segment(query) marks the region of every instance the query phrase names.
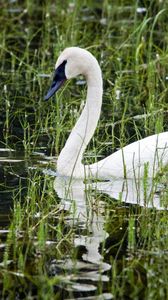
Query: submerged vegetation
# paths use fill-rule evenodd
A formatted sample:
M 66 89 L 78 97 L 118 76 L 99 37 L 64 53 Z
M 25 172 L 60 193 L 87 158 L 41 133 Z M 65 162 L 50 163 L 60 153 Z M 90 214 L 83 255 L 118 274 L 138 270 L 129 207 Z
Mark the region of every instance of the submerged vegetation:
M 56 98 L 46 103 L 43 99 L 48 87 L 55 62 L 61 50 L 69 46 L 79 46 L 87 49 L 93 53 L 100 63 L 103 72 L 104 86 L 103 106 L 100 121 L 93 139 L 86 151 L 84 161 L 89 162 L 104 157 L 126 144 L 151 134 L 168 130 L 167 116 L 168 76 L 168 46 L 167 1 L 129 1 L 125 0 L 101 1 L 64 1 L 0 0 L 0 66 L 1 70 L 0 125 L 0 243 L 0 299 L 164 299 L 168 298 L 168 260 L 167 256 L 168 242 L 168 221 L 166 209 L 158 210 L 151 205 L 160 200 L 164 209 L 168 207 L 167 174 L 166 170 L 153 180 L 150 192 L 147 169 L 143 179 L 143 199 L 146 205 L 142 207 L 139 198 L 139 183 L 136 187 L 136 192 L 132 197 L 137 205 L 123 202 L 122 193 L 117 201 L 107 193 L 95 188 L 96 183 L 75 183 L 63 182 L 55 178 L 56 160 L 82 108 L 81 98 L 85 99 L 86 88 L 84 78 L 79 78 L 62 90 Z M 146 208 L 149 201 L 151 208 Z

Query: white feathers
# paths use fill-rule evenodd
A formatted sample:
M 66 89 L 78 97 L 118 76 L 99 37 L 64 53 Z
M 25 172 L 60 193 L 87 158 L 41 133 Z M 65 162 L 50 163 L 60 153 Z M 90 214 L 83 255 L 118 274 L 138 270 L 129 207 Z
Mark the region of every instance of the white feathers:
M 65 72 L 67 79 L 73 78 L 80 74 L 85 75 L 87 82 L 87 94 L 86 103 L 81 115 L 73 129 L 67 141 L 58 158 L 57 167 L 59 173 L 66 176 L 70 176 L 80 178 L 84 178 L 90 176 L 100 178 L 120 177 L 133 178 L 140 178 L 144 176 L 145 171 L 149 177 L 153 177 L 160 168 L 168 163 L 168 132 L 161 133 L 157 135 L 152 135 L 129 145 L 100 161 L 90 165 L 83 165 L 82 160 L 83 154 L 88 144 L 94 133 L 100 116 L 102 101 L 102 79 L 101 70 L 97 61 L 91 53 L 83 49 L 76 47 L 72 47 L 64 50 L 58 59 L 56 66 L 57 68 L 65 59 L 67 62 L 65 68 Z

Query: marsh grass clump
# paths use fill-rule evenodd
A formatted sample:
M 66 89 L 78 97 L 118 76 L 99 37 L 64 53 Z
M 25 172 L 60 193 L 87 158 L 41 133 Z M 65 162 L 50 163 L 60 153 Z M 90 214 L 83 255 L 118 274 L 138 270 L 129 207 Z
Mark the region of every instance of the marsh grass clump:
M 27 194 L 24 200 L 20 197 L 19 191 L 14 198 L 13 216 L 6 238 L 5 244 L 6 244 L 1 265 L 1 273 L 3 285 L 1 296 L 5 298 L 7 291 L 10 291 L 11 296 L 14 294 L 19 296 L 24 295 L 30 290 L 30 294 L 35 290 L 38 295 L 42 295 L 46 289 L 47 299 L 52 295 L 52 297 L 61 290 L 59 287 L 63 279 L 63 273 L 61 270 L 52 278 L 50 278 L 50 262 L 56 260 L 61 260 L 67 253 L 70 254 L 69 250 L 71 247 L 73 240 L 73 229 L 65 225 L 64 217 L 64 211 L 61 212 L 52 187 L 51 184 L 51 179 L 44 176 L 44 178 L 37 172 L 34 176 L 28 179 L 28 183 Z M 24 286 L 19 293 L 21 283 Z

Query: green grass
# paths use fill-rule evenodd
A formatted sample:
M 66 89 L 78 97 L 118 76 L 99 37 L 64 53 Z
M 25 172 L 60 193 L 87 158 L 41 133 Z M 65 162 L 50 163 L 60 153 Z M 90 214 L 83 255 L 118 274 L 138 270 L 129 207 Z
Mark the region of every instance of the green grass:
M 65 86 L 55 100 L 45 103 L 43 98 L 50 84 L 50 75 L 53 71 L 56 60 L 61 50 L 68 46 L 79 46 L 88 49 L 96 56 L 102 68 L 104 83 L 104 91 L 102 113 L 95 135 L 87 149 L 85 160 L 89 162 L 108 155 L 118 148 L 143 137 L 167 130 L 167 100 L 168 48 L 167 1 L 88 1 L 30 1 L 0 1 L 0 66 L 1 71 L 0 92 L 0 145 L 17 151 L 8 157 L 24 158 L 23 164 L 4 163 L 0 180 L 2 203 L 6 200 L 10 207 L 0 208 L 0 217 L 5 218 L 5 222 L 0 225 L 0 229 L 8 229 L 7 233 L 0 232 L 0 239 L 2 246 L 0 253 L 0 299 L 73 299 L 80 296 L 96 295 L 110 292 L 114 299 L 168 299 L 167 282 L 168 272 L 167 251 L 168 247 L 167 212 L 118 202 L 104 194 L 93 191 L 92 184 L 85 185 L 85 193 L 87 216 L 84 220 L 75 216 L 78 210 L 77 204 L 73 203 L 71 212 L 61 209 L 59 196 L 54 189 L 54 177 L 42 172 L 48 168 L 55 170 L 55 162 L 36 156 L 33 152 L 41 152 L 54 158 L 58 156 L 80 112 L 81 98 L 85 99 L 87 87 L 77 85 L 75 80 Z M 110 265 L 111 269 L 104 273 L 97 266 L 96 275 L 100 278 L 96 280 L 97 289 L 89 293 L 75 290 L 74 284 L 96 284 L 85 277 L 86 270 L 90 275 L 88 264 L 82 270 L 78 265 L 85 253 L 84 246 L 75 244 L 80 237 L 94 237 L 96 225 L 102 233 L 103 229 L 109 235 L 100 241 L 99 249 L 104 261 Z M 160 179 L 166 188 L 161 193 L 162 200 L 167 208 L 167 176 L 164 172 L 154 183 L 154 189 Z M 154 191 L 148 198 L 148 166 L 146 166 L 143 182 L 145 201 L 152 201 Z M 73 200 L 71 187 L 67 185 L 64 195 Z M 147 8 L 143 13 L 137 12 L 140 7 Z M 102 275 L 107 275 L 109 281 L 105 282 Z M 71 261 L 71 266 L 68 265 L 67 260 Z

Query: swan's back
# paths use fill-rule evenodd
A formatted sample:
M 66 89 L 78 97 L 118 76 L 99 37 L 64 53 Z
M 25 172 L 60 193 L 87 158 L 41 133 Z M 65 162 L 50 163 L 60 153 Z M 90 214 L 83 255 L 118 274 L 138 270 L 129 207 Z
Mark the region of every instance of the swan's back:
M 106 158 L 97 163 L 90 165 L 89 168 L 92 174 L 100 178 L 120 177 L 135 178 L 142 178 L 145 172 L 148 177 L 154 177 L 158 171 L 168 163 L 168 132 L 164 132 L 162 133 L 153 135 L 140 140 L 128 145 L 112 154 Z

